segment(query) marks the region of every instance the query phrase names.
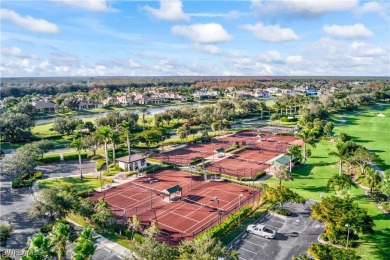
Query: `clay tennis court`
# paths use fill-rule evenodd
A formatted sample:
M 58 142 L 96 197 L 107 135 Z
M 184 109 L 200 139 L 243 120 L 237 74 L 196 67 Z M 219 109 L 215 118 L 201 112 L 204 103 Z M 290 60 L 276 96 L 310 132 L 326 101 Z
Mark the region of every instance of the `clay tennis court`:
M 192 175 L 188 173 L 175 170 L 165 170 L 153 174 L 149 174 L 130 183 L 124 184 L 110 189 L 103 192 L 97 192 L 91 197 L 94 201 L 102 197 L 108 202 L 111 208 L 123 225 L 123 220 L 136 215 L 140 218 L 142 224 L 146 227 L 150 225 L 151 221 L 156 221 L 161 231 L 160 239 L 172 245 L 176 245 L 184 239 L 191 239 L 210 227 L 215 225 L 226 218 L 229 214 L 236 211 L 243 206 L 253 202 L 259 198 L 260 194 L 259 190 L 221 181 L 203 181 L 200 176 Z M 164 190 L 175 185 L 180 185 L 182 189 L 182 197 L 173 201 L 169 201 L 168 197 L 174 197 L 163 193 Z
M 186 165 L 192 162 L 197 159 L 201 158 L 205 158 L 213 155 L 213 151 L 219 148 L 224 148 L 226 149 L 231 146 L 228 140 L 221 139 L 217 139 L 213 138 L 211 142 L 207 143 L 202 143 L 190 144 L 186 147 L 175 150 L 154 156 L 151 158 L 155 159 L 160 160 L 165 163 L 172 163 L 180 165 Z

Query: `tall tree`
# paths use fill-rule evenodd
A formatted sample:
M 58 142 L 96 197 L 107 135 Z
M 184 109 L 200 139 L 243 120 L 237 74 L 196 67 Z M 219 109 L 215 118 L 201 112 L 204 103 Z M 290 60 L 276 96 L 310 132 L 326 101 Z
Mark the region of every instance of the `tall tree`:
M 315 148 L 316 147 L 314 139 L 318 132 L 314 130 L 303 129 L 303 130 L 299 132 L 296 136 L 300 138 L 301 138 L 304 143 L 304 162 L 302 163 L 306 164 L 307 154 L 307 146 L 308 144 Z
M 91 217 L 92 221 L 93 221 L 98 224 L 104 226 L 107 222 L 111 222 L 115 218 L 114 215 L 110 209 L 110 207 L 108 203 L 103 199 L 105 198 L 100 198 L 95 204 L 94 209 L 94 213 Z
M 14 142 L 18 142 L 23 140 L 27 140 L 31 138 L 31 129 L 34 125 L 33 121 L 32 121 L 28 115 L 24 114 L 8 112 L 4 112 L 6 113 L 1 114 L 0 127 L 0 137 L 4 139 L 2 141 Z
M 27 173 L 31 176 L 35 171 L 35 167 L 39 165 L 37 160 L 40 152 L 34 145 L 30 144 L 26 144 L 15 151 L 11 156 L 7 156 L 2 159 L 3 169 L 4 174 L 16 175 L 20 180 L 22 175 Z
M 116 150 L 116 144 L 119 144 L 120 140 L 121 133 L 117 130 L 114 130 L 110 132 L 110 140 L 112 144 L 112 152 L 113 160 L 113 164 L 116 165 L 116 156 L 115 158 Z
M 150 113 L 147 107 L 141 107 L 143 108 L 139 108 L 139 110 L 142 116 L 143 130 L 145 130 L 145 117 L 147 114 L 151 114 Z
M 339 161 L 339 173 L 341 176 L 342 172 L 342 168 L 344 160 L 348 160 L 346 159 L 351 156 L 353 151 L 356 149 L 356 144 L 351 141 L 348 141 L 344 143 L 340 142 L 336 143 L 336 151 L 329 153 L 329 155 L 332 155 L 338 157 Z
M 294 144 L 290 146 L 286 152 L 286 154 L 290 156 L 289 171 L 291 174 L 292 170 L 292 164 L 293 162 L 297 162 L 300 163 L 302 159 L 302 150 L 301 146 L 297 145 L 298 144 Z
M 41 156 L 43 159 L 44 154 L 48 152 L 54 148 L 54 142 L 51 140 L 39 140 L 41 141 L 33 142 L 32 145 L 34 146 L 38 149 Z
M 103 140 L 104 144 L 105 153 L 106 163 L 106 170 L 108 174 L 109 172 L 109 164 L 108 149 L 107 145 L 110 140 L 110 138 L 112 130 L 110 127 L 106 126 L 102 126 L 97 129 L 96 134 Z
M 282 180 L 289 181 L 287 180 L 292 180 L 293 178 L 290 171 L 287 170 L 286 166 L 279 166 L 275 165 L 274 176 L 276 178 L 279 180 L 279 187 L 281 187 Z
M 123 129 L 126 134 L 126 138 L 128 151 L 128 158 L 129 162 L 130 162 L 131 154 L 131 137 L 130 139 L 132 129 L 134 129 L 135 125 L 135 123 L 133 121 L 129 120 L 127 121 L 123 121 L 121 124 L 121 125 Z M 127 169 L 130 171 L 130 168 Z M 130 167 L 130 164 L 129 165 L 128 167 Z
M 60 260 L 66 257 L 66 244 L 70 239 L 70 233 L 69 226 L 63 223 L 59 222 L 57 222 L 53 227 L 51 232 L 49 234 L 50 245 L 57 254 L 57 259 Z
M 85 227 L 83 231 L 79 233 L 78 232 L 78 237 L 75 243 L 75 246 L 73 252 L 72 259 L 77 260 L 90 260 L 94 254 L 96 250 L 97 246 L 95 245 L 94 244 L 93 233 L 93 229 L 90 227 Z
M 324 127 L 323 131 L 326 136 L 328 137 L 332 135 L 332 132 L 334 128 L 334 126 L 333 122 L 327 122 Z
M 128 226 L 128 229 L 132 231 L 133 233 L 134 234 L 134 232 L 138 232 L 141 231 L 141 224 L 140 220 L 137 215 L 133 215 L 131 219 L 130 217 L 127 222 Z M 133 234 L 133 238 L 134 236 Z
M 285 186 L 279 186 L 274 188 L 270 186 L 266 185 L 264 185 L 265 192 L 263 195 L 264 199 L 272 203 L 278 203 L 280 208 L 283 208 L 283 204 L 289 202 L 301 203 L 305 202 L 305 199 Z
M 96 151 L 101 147 L 101 141 L 98 135 L 94 134 L 90 134 L 92 135 L 88 135 L 84 137 L 83 137 L 82 141 L 82 145 L 84 149 L 88 149 L 88 150 L 92 151 L 94 156 L 96 155 Z
M 53 129 L 61 134 L 71 135 L 76 129 L 78 125 L 82 124 L 82 120 L 74 118 L 70 116 L 66 116 L 68 117 L 59 117 L 55 120 L 53 125 Z
M 69 145 L 70 147 L 75 148 L 78 153 L 79 161 L 79 171 L 81 180 L 83 178 L 82 169 L 81 151 L 84 148 L 82 139 L 80 137 L 76 139 L 73 139 L 71 143 Z
M 22 258 L 24 260 L 48 260 L 52 259 L 55 254 L 51 251 L 50 239 L 44 236 L 43 234 L 39 233 L 34 236 L 28 240 L 28 244 L 27 249 L 24 254 Z
M 337 194 L 341 195 L 341 192 L 351 189 L 352 187 L 356 188 L 358 187 L 352 180 L 349 175 L 343 174 L 337 174 L 337 173 L 331 177 L 328 181 L 327 183 L 327 187 L 330 187 L 334 189 L 336 193 Z
M 375 169 L 371 168 L 369 168 L 366 173 L 365 177 L 365 181 L 367 185 L 368 185 L 370 189 L 370 193 L 372 194 L 373 190 L 373 188 L 379 185 L 382 179 L 379 173 Z
M 387 201 L 390 201 L 390 172 L 388 171 L 386 171 L 385 174 L 385 176 L 381 184 L 380 191 L 387 196 Z
M 210 237 L 208 234 L 206 234 L 198 237 L 198 238 L 191 240 L 184 240 L 178 249 L 179 253 L 179 258 L 185 260 L 202 260 L 217 259 L 222 258 L 228 260 L 239 259 L 236 251 L 229 252 L 225 246 L 221 242 L 215 238 Z

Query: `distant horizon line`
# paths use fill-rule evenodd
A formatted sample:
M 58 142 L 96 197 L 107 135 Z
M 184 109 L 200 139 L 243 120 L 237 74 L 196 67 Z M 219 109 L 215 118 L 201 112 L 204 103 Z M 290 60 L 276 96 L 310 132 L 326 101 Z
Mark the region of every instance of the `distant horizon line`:
M 302 77 L 307 78 L 322 78 L 320 77 L 329 78 L 367 78 L 390 78 L 390 75 L 386 76 L 385 75 L 379 76 L 342 76 L 320 75 L 314 75 L 308 76 L 310 75 L 304 76 L 306 75 L 292 76 L 283 75 L 273 76 L 243 76 L 245 75 L 240 76 L 236 75 L 228 76 L 218 76 L 214 75 L 202 76 L 175 76 L 170 76 L 14 76 L 0 77 L 0 79 L 7 79 L 30 78 L 208 78 L 206 77 L 215 78 L 298 78 Z

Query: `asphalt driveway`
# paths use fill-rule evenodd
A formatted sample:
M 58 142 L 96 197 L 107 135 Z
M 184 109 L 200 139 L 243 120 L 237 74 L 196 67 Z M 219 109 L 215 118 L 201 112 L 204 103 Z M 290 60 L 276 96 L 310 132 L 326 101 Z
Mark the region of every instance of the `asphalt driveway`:
M 310 214 L 310 207 L 315 201 L 308 201 L 305 205 L 299 204 L 286 204 L 284 207 L 295 213 L 291 217 L 285 217 L 269 213 L 268 213 L 255 221 L 255 224 L 263 224 L 277 232 L 275 239 L 266 239 L 262 237 L 244 232 L 233 241 L 229 246 L 232 249 L 239 251 L 239 259 L 245 260 L 254 259 L 290 259 L 294 256 L 298 256 L 302 252 L 306 252 L 308 247 L 311 243 L 316 242 L 318 237 L 322 232 L 324 228 L 324 224 L 309 218 Z

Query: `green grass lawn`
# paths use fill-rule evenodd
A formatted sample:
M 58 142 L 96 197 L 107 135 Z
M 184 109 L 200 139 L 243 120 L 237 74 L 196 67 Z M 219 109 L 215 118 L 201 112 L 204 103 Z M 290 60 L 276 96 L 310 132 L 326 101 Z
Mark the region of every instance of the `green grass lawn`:
M 334 192 L 326 188 L 326 184 L 328 180 L 333 174 L 338 173 L 337 157 L 327 155 L 335 149 L 335 145 L 329 142 L 322 141 L 317 144 L 317 148 L 312 148 L 312 157 L 307 160 L 308 167 L 297 167 L 293 169 L 293 181 L 284 182 L 284 184 L 302 196 L 308 199 L 320 200 L 320 192 L 325 196 L 334 195 Z M 388 136 L 384 134 L 385 128 L 390 129 L 390 106 L 379 112 L 389 117 L 381 117 L 379 121 L 376 116 L 378 106 L 374 106 L 372 109 L 357 115 L 349 115 L 345 117 L 347 120 L 346 124 L 335 127 L 335 133 L 345 132 L 353 136 L 355 141 L 359 141 L 370 149 L 376 150 L 381 157 L 385 159 L 387 166 L 389 163 L 389 158 L 390 150 Z M 359 241 L 360 245 L 355 251 L 365 259 L 386 259 L 390 254 L 390 248 L 388 244 L 390 240 L 390 218 L 382 213 L 371 200 L 366 197 L 362 188 L 350 190 L 351 195 L 361 208 L 365 208 L 373 219 L 375 224 L 375 233 L 361 236 Z M 276 179 L 272 178 L 266 181 L 269 184 L 278 184 Z
M 346 133 L 352 136 L 354 141 L 377 153 L 385 162 L 384 168 L 386 169 L 390 167 L 390 143 L 389 139 L 390 133 L 390 104 L 376 104 L 368 109 L 362 110 L 352 113 L 347 113 L 339 114 L 333 117 L 334 121 L 341 123 L 341 120 L 346 120 L 343 125 L 335 127 L 335 134 L 342 132 Z M 376 116 L 383 113 L 384 117 Z
M 40 189 L 47 189 L 64 185 L 69 185 L 75 187 L 78 193 L 82 193 L 88 191 L 92 189 L 99 188 L 101 184 L 99 179 L 95 177 L 89 176 L 84 176 L 83 180 L 78 177 L 72 177 L 60 178 L 45 180 L 39 181 L 38 184 Z M 107 183 L 103 181 L 103 186 Z

